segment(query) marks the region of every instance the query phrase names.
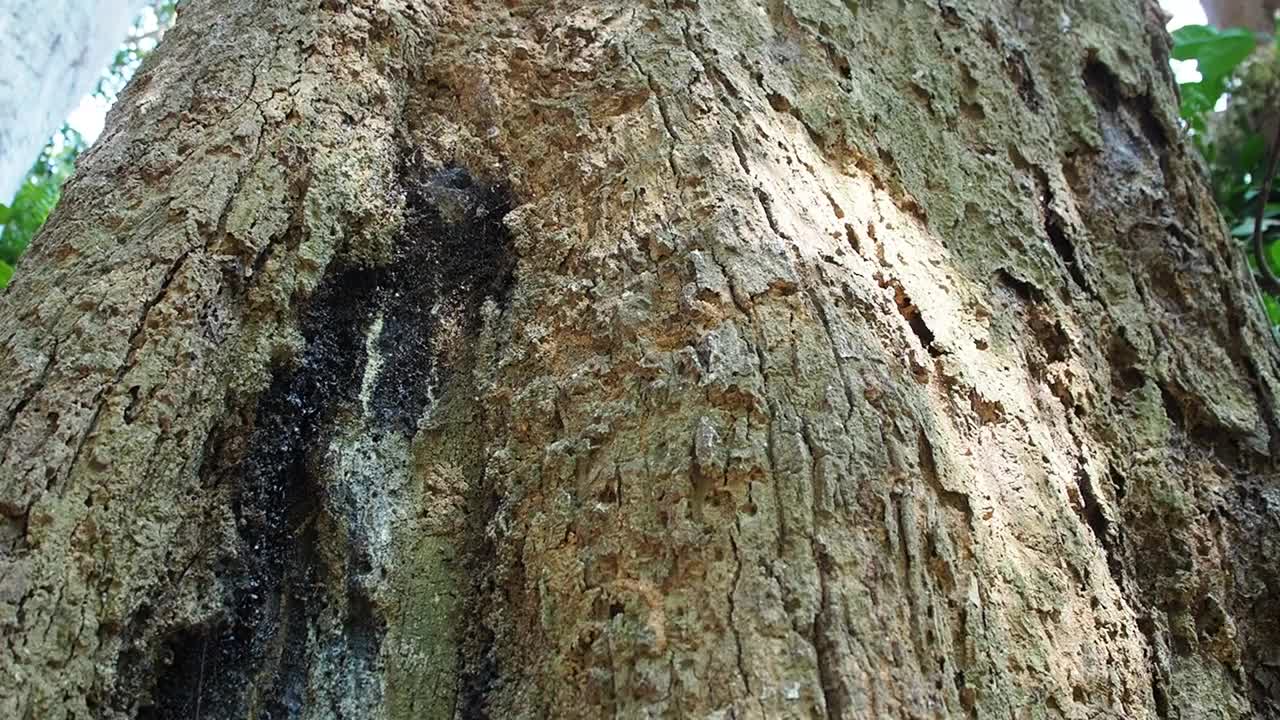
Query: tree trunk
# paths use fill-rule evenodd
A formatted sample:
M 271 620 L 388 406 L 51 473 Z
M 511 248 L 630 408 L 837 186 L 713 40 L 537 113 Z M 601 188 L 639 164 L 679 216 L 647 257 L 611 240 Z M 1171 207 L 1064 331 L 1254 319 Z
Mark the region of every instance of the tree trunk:
M 84 95 L 92 90 L 143 4 L 140 0 L 6 0 L 0 11 L 0 87 L 0 204 L 9 204 L 45 144 Z
M 1280 488 L 1276 476 L 1278 361 L 1239 253 L 1229 242 L 1177 128 L 1165 36 L 1155 2 L 678 2 L 674 3 L 379 0 L 270 2 L 190 0 L 180 23 L 134 79 L 0 304 L 1 451 L 0 716 L 18 718 L 818 717 L 823 718 L 1247 718 L 1280 714 Z
M 1243 27 L 1259 33 L 1272 34 L 1275 29 L 1275 16 L 1280 7 L 1280 0 L 1201 0 L 1209 24 L 1220 28 Z

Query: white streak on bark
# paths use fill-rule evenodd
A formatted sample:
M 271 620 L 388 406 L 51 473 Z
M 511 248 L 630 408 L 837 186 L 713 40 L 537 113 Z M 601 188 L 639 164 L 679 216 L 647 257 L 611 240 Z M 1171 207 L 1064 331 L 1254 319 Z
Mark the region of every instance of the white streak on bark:
M 382 366 L 382 356 L 378 348 L 378 343 L 381 337 L 383 328 L 383 315 L 380 311 L 376 316 L 366 336 L 366 363 L 359 397 L 362 404 L 364 414 L 367 418 L 371 414 L 370 401 L 375 385 Z

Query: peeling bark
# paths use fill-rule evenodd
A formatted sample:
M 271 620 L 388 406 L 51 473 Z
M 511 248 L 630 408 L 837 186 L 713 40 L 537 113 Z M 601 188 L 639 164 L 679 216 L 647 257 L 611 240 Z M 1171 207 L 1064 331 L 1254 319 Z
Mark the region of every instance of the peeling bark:
M 1249 272 L 1230 243 L 1177 130 L 1165 35 L 1155 3 L 748 3 L 476 2 L 191 3 L 138 75 L 0 304 L 0 373 L 14 389 L 1 395 L 0 715 L 23 718 L 812 717 L 1268 717 L 1278 714 L 1277 625 L 1276 350 L 1246 289 Z

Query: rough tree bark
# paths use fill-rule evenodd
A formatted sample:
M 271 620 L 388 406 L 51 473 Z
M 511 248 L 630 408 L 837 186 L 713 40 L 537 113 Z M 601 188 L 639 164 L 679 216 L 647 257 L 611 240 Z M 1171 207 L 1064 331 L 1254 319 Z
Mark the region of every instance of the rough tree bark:
M 131 84 L 0 304 L 0 512 L 0 716 L 18 718 L 821 717 L 830 718 L 1274 718 L 1280 699 L 1280 493 L 1276 471 L 1278 354 L 1177 127 L 1159 8 L 1148 0 L 871 2 L 813 0 L 633 2 L 189 0 L 180 23 Z

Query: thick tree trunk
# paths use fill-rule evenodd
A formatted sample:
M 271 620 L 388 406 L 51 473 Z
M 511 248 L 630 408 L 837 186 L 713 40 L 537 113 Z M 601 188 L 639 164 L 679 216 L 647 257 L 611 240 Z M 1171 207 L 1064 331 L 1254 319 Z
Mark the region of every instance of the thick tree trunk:
M 1155 2 L 674 2 L 269 2 L 190 0 L 179 25 L 134 81 L 0 305 L 1 451 L 0 716 L 19 718 L 820 717 L 1235 718 L 1275 716 L 1280 698 L 1280 491 L 1275 467 L 1277 358 L 1233 249 L 1178 134 L 1163 32 Z

